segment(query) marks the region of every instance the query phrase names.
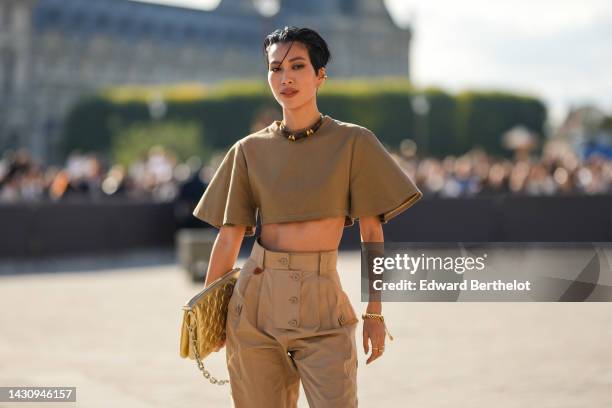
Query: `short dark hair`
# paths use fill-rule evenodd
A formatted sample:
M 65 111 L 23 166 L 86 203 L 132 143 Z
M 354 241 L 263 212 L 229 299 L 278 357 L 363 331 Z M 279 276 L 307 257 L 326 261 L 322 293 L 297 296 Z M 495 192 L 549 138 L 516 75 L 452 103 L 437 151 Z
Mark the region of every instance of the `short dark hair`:
M 286 43 L 294 41 L 300 42 L 306 46 L 313 67 L 316 74 L 321 67 L 325 67 L 331 58 L 327 43 L 316 31 L 308 28 L 301 28 L 293 26 L 286 26 L 282 29 L 277 29 L 265 37 L 263 45 L 263 50 L 266 60 L 266 64 L 268 64 L 268 47 L 273 44 L 278 43 Z

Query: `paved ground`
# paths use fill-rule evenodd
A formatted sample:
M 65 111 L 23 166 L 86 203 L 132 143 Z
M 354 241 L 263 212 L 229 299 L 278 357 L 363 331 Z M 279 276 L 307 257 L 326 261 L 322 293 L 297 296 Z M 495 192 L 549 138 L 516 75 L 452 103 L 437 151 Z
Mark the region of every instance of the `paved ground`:
M 182 303 L 201 287 L 187 280 L 185 274 L 164 255 L 157 258 L 142 254 L 118 268 L 111 268 L 112 262 L 98 262 L 97 271 L 87 271 L 86 261 L 40 265 L 23 263 L 18 269 L 23 272 L 45 269 L 54 273 L 0 276 L 0 386 L 17 385 L 77 386 L 78 407 L 180 408 L 199 407 L 232 407 L 227 388 L 204 383 L 193 361 L 180 359 L 178 353 L 178 337 Z M 363 349 L 359 354 L 359 401 L 361 407 L 518 407 L 612 407 L 612 303 L 386 303 L 384 309 L 394 341 L 387 341 L 386 356 L 366 367 Z M 359 303 L 359 253 L 343 252 L 339 264 L 344 286 L 359 313 L 366 306 Z M 220 377 L 227 377 L 222 351 L 209 360 L 209 369 Z M 0 407 L 28 407 L 41 405 L 0 403 Z M 15 265 L 0 265 L 0 273 L 14 271 Z M 300 398 L 300 407 L 307 407 L 303 393 Z M 72 402 L 53 406 L 76 406 Z M 361 323 L 358 332 L 358 345 L 361 340 Z

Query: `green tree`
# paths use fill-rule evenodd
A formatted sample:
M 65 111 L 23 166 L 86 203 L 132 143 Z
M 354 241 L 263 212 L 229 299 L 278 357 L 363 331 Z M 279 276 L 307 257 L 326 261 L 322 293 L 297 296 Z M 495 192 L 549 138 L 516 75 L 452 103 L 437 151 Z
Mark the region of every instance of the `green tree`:
M 152 121 L 148 122 L 138 122 L 122 128 L 113 134 L 111 148 L 113 161 L 127 166 L 147 153 L 152 146 L 161 146 L 175 155 L 180 162 L 194 155 L 199 157 L 206 163 L 211 152 L 202 144 L 201 127 L 197 122 L 169 121 Z

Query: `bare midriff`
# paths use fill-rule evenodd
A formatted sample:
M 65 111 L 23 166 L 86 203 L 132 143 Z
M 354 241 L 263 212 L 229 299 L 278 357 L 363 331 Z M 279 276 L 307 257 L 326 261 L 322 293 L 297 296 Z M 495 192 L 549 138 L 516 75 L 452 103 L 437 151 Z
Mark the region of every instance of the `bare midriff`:
M 341 239 L 344 227 L 345 217 L 339 216 L 305 221 L 265 224 L 261 226 L 261 232 L 260 243 L 267 249 L 274 251 L 297 252 L 328 251 L 337 249 Z

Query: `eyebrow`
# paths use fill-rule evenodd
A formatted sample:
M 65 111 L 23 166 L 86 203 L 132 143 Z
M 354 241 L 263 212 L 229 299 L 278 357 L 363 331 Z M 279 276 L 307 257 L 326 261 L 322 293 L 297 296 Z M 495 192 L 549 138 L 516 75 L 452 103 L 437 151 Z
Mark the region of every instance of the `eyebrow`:
M 304 60 L 306 59 L 300 56 L 296 57 L 295 57 L 289 60 L 289 62 L 291 62 L 297 60 Z M 272 61 L 271 60 L 270 65 L 275 64 L 280 64 L 280 62 L 278 61 Z

